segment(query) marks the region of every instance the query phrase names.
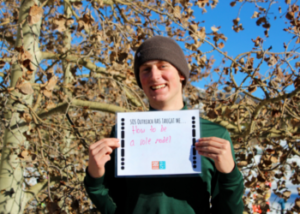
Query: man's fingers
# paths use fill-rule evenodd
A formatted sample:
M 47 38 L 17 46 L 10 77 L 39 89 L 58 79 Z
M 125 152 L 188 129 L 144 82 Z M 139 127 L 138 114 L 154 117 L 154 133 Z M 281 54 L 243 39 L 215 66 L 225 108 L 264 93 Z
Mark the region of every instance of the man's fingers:
M 212 147 L 222 149 L 224 149 L 225 145 L 222 143 L 214 141 L 200 141 L 196 143 L 196 148 L 208 147 Z
M 200 152 L 210 153 L 215 154 L 222 154 L 222 149 L 220 149 L 215 147 L 209 146 L 205 146 L 203 147 L 196 147 L 196 149 Z
M 98 152 L 103 146 L 108 146 L 114 149 L 118 147 L 119 147 L 119 140 L 115 138 L 110 138 L 106 139 L 103 139 L 91 145 L 89 148 L 90 153 L 94 154 Z
M 205 147 L 213 147 L 221 149 L 228 149 L 229 146 L 230 148 L 230 143 L 226 140 L 215 137 L 210 137 L 206 138 L 202 138 L 198 140 L 200 141 L 196 142 L 196 148 Z
M 205 152 L 198 152 L 199 154 L 208 158 L 210 158 L 214 160 L 215 162 L 218 158 L 218 155 L 216 154 L 209 153 Z
M 202 137 L 204 138 L 200 138 L 199 141 L 199 142 L 203 142 L 201 141 L 206 142 L 211 142 L 212 141 L 222 143 L 226 143 L 227 141 L 221 138 L 215 137 Z
M 97 142 L 92 144 L 92 146 L 91 144 L 89 148 L 90 150 L 94 149 L 100 145 L 107 142 L 111 144 L 118 143 L 119 141 L 119 139 L 115 138 L 104 138 Z
M 95 160 L 98 160 L 105 156 L 109 156 L 110 158 L 110 155 L 113 151 L 114 150 L 109 147 L 104 147 L 100 149 L 98 153 L 94 155 Z
M 98 160 L 105 155 L 110 155 L 115 148 L 119 147 L 118 139 L 116 140 L 106 139 L 104 139 L 99 142 L 101 142 L 100 145 L 97 141 L 96 146 L 97 147 L 91 147 L 94 148 L 89 150 L 90 155 L 90 159 L 92 157 L 96 160 Z

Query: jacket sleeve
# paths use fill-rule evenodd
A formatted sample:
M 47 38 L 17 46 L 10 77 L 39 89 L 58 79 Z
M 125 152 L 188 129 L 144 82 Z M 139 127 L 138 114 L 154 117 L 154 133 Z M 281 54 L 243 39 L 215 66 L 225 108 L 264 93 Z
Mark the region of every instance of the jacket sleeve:
M 216 170 L 215 178 L 214 179 L 215 187 L 212 193 L 212 213 L 215 214 L 223 213 L 230 214 L 243 214 L 244 206 L 242 198 L 244 190 L 243 178 L 241 173 L 238 169 L 236 164 L 232 172 L 225 174 L 226 173 L 221 173 Z M 227 129 L 224 135 L 224 139 L 230 141 L 233 157 L 235 161 L 235 158 L 233 146 Z
M 115 150 L 111 156 L 111 160 L 105 164 L 105 175 L 100 178 L 95 178 L 91 177 L 86 168 L 86 175 L 84 180 L 84 184 L 87 192 L 90 198 L 93 203 L 102 214 L 113 214 L 118 213 L 123 211 L 124 213 L 126 202 L 125 198 L 126 190 L 126 182 L 124 178 L 116 178 L 115 175 Z M 114 127 L 110 136 L 114 136 Z
M 84 184 L 87 192 L 90 198 L 93 203 L 101 213 L 102 214 L 111 214 L 115 213 L 116 209 L 116 205 L 113 200 L 108 194 L 108 189 L 104 184 L 104 176 L 100 178 L 96 178 L 96 179 L 90 176 L 86 169 L 86 176 L 84 180 Z

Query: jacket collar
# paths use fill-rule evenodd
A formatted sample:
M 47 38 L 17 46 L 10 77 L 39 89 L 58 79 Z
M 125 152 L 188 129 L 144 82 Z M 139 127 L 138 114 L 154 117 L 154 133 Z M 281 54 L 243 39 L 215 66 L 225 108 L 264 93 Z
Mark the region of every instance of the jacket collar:
M 184 105 L 182 109 L 179 110 L 187 110 L 188 109 L 186 104 L 184 101 Z M 149 111 L 160 111 L 156 109 L 155 109 L 150 106 Z

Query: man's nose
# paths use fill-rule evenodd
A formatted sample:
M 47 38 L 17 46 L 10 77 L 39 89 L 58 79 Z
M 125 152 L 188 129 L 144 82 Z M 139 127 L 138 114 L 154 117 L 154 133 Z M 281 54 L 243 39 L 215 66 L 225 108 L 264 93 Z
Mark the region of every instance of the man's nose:
M 161 72 L 158 68 L 157 66 L 152 66 L 151 71 L 151 78 L 155 79 L 159 79 L 161 76 Z

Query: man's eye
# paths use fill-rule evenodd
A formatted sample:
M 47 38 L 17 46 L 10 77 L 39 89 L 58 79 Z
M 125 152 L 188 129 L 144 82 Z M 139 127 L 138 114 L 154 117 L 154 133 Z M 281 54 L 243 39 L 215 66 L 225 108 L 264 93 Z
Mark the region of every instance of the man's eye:
M 149 68 L 144 68 L 143 67 L 142 72 L 148 72 L 149 70 Z

